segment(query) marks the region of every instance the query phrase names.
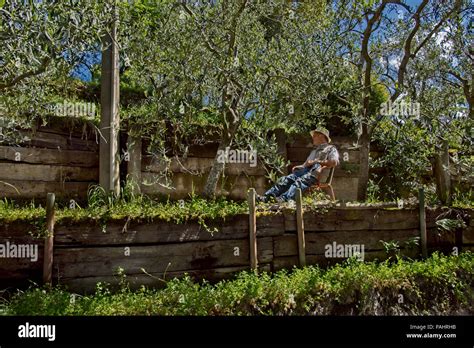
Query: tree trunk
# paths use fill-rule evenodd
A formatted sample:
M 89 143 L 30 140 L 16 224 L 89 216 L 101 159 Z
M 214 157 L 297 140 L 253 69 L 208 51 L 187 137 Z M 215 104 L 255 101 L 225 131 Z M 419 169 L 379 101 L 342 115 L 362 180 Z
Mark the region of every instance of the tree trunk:
M 371 36 L 377 27 L 383 12 L 388 2 L 383 0 L 373 12 L 371 18 L 367 17 L 367 24 L 363 32 L 360 55 L 360 65 L 361 81 L 363 87 L 362 92 L 362 101 L 360 110 L 362 118 L 361 129 L 361 133 L 359 137 L 360 155 L 360 171 L 358 185 L 357 199 L 360 201 L 365 201 L 367 197 L 367 191 L 369 176 L 369 165 L 370 143 L 371 136 L 373 129 L 369 130 L 370 110 L 369 110 L 372 87 L 372 68 L 373 60 L 370 55 L 369 49 Z
M 447 205 L 451 204 L 451 179 L 449 169 L 449 153 L 448 151 L 449 147 L 447 141 L 443 141 L 442 148 L 434 157 L 433 169 L 436 183 L 436 187 L 437 195 L 439 199 L 442 203 Z
M 219 178 L 225 166 L 225 162 L 220 162 L 219 159 L 221 151 L 225 151 L 226 147 L 230 147 L 231 146 L 236 132 L 239 125 L 238 119 L 232 116 L 236 115 L 236 111 L 230 109 L 224 112 L 224 118 L 226 121 L 224 124 L 224 128 L 222 132 L 221 142 L 220 143 L 217 151 L 210 171 L 203 191 L 203 196 L 211 199 L 215 198 L 215 194 Z M 223 95 L 223 100 L 228 99 L 228 95 Z
M 370 143 L 370 137 L 368 133 L 368 129 L 367 124 L 362 124 L 362 133 L 359 138 L 360 154 L 360 172 L 358 182 L 357 198 L 360 202 L 366 200 L 367 196 L 367 191 L 369 176 L 369 165 Z
M 223 171 L 225 164 L 218 161 L 219 155 L 221 151 L 225 151 L 226 147 L 231 146 L 231 141 L 228 137 L 224 137 L 220 143 L 210 171 L 203 191 L 203 196 L 207 198 L 215 198 L 215 194 L 220 175 Z

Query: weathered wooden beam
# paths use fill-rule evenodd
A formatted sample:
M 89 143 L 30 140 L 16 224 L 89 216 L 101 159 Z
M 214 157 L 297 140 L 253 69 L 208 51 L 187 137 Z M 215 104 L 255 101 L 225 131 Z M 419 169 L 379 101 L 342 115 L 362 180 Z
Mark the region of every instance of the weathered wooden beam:
M 41 164 L 58 165 L 70 167 L 98 167 L 99 164 L 98 153 L 94 153 L 90 151 L 82 151 L 66 150 L 50 149 L 32 148 L 22 147 L 0 146 L 0 160 L 7 160 L 7 161 L 37 164 Z
M 132 290 L 138 289 L 143 286 L 158 288 L 166 287 L 166 282 L 174 278 L 181 278 L 186 274 L 196 281 L 205 279 L 211 282 L 215 282 L 229 278 L 236 273 L 248 269 L 248 266 L 238 266 L 236 267 L 223 267 L 211 269 L 197 269 L 191 270 L 162 273 L 147 272 L 146 274 L 142 272 L 138 273 L 127 273 L 127 282 Z M 97 282 L 105 282 L 111 285 L 112 289 L 120 286 L 120 277 L 110 275 L 108 276 L 95 276 L 76 278 L 61 278 L 61 284 L 65 286 L 71 291 L 79 293 L 95 293 Z M 259 269 L 270 273 L 271 269 L 270 264 L 260 264 Z
M 249 232 L 250 254 L 250 266 L 252 270 L 256 270 L 258 266 L 257 253 L 257 242 L 256 219 L 256 209 L 255 205 L 256 193 L 254 188 L 250 188 L 248 192 L 249 219 Z
M 117 9 L 115 5 L 113 10 L 115 17 L 111 25 L 110 32 L 106 34 L 103 39 L 103 44 L 106 49 L 102 52 L 101 79 L 101 94 L 100 147 L 99 180 L 100 185 L 108 192 L 114 193 L 118 195 L 120 190 L 119 171 L 119 148 L 118 144 L 119 118 L 119 51 L 117 41 Z
M 301 134 L 297 134 L 291 135 L 291 141 L 288 142 L 288 148 L 296 147 L 299 148 L 312 147 L 311 137 L 309 133 L 303 133 Z M 344 136 L 332 136 L 331 139 L 332 139 L 331 143 L 335 145 L 340 149 L 357 149 L 354 145 L 357 141 L 356 137 Z
M 30 164 L 24 163 L 0 163 L 0 179 L 4 181 L 13 180 L 46 181 L 67 182 L 74 181 L 78 182 L 91 181 L 96 181 L 98 178 L 98 167 L 92 167 L 88 168 L 82 167 L 58 166 L 54 165 Z
M 190 188 L 193 186 L 196 192 L 201 192 L 204 187 L 206 175 L 194 175 L 182 173 L 174 173 L 172 180 L 174 189 L 170 189 L 156 184 L 158 176 L 152 173 L 142 172 L 142 192 L 150 196 L 163 194 L 168 195 L 173 199 L 183 199 L 188 197 Z M 233 199 L 247 199 L 249 187 L 253 187 L 257 190 L 263 192 L 265 189 L 267 180 L 265 176 L 252 176 L 248 177 L 244 175 L 236 176 L 227 175 L 219 180 L 218 187 L 216 193 L 218 195 L 223 195 Z
M 419 229 L 410 229 L 408 230 L 378 230 L 323 232 L 311 232 L 305 231 L 305 246 L 306 256 L 316 254 L 324 254 L 326 245 L 330 245 L 333 243 L 348 245 L 363 244 L 365 250 L 380 250 L 384 249 L 381 241 L 387 242 L 392 241 L 398 241 L 401 248 L 404 247 L 409 240 L 419 236 Z M 297 236 L 294 234 L 284 234 L 286 235 L 274 237 L 274 251 L 275 257 L 295 255 L 298 255 L 298 249 Z
M 321 267 L 324 267 L 336 264 L 336 263 L 341 262 L 348 258 L 329 258 L 322 254 L 315 255 L 307 255 L 307 265 L 317 265 Z M 298 260 L 297 254 L 293 256 L 287 256 L 275 257 L 273 261 L 273 271 L 277 271 L 283 269 L 291 269 Z M 372 251 L 364 251 L 364 261 L 370 261 L 377 260 L 381 261 L 385 260 L 390 256 L 383 250 L 376 250 Z M 411 258 L 416 258 L 419 250 L 413 249 L 409 249 L 405 248 L 400 250 L 400 255 L 407 256 Z
M 474 224 L 473 226 L 474 220 L 474 216 L 471 215 L 471 225 L 466 227 L 463 231 L 462 238 L 462 244 L 468 245 L 469 244 L 474 244 Z
M 68 182 L 42 181 L 20 180 L 6 180 L 0 179 L 0 196 L 10 198 L 20 198 L 24 199 L 29 198 L 43 198 L 45 192 L 55 192 L 57 197 L 65 198 L 84 199 L 87 195 L 88 187 L 92 184 L 96 184 L 98 181 L 84 182 Z
M 425 200 L 424 189 L 420 187 L 419 192 L 419 216 L 420 240 L 422 255 L 425 259 L 427 256 L 427 236 L 426 221 L 425 204 Z
M 190 145 L 188 149 L 189 150 L 188 155 L 190 157 L 210 158 L 214 159 L 216 155 L 218 149 L 219 143 L 217 142 L 212 142 L 214 143 L 209 143 L 202 145 Z
M 440 234 L 437 228 L 426 228 L 427 240 L 426 244 L 428 250 L 433 249 L 433 250 L 451 248 L 455 246 L 458 246 L 456 242 L 457 240 L 456 236 L 458 231 L 444 231 Z M 421 248 L 421 240 L 420 242 L 420 250 Z
M 205 228 L 195 220 L 180 224 L 159 220 L 145 222 L 125 219 L 111 221 L 107 223 L 105 234 L 99 222 L 77 222 L 64 220 L 55 226 L 55 242 L 57 246 L 69 247 L 80 246 L 101 246 L 148 244 L 189 242 L 196 241 L 205 241 L 229 239 L 238 239 L 249 240 L 249 221 L 248 214 L 240 214 L 222 219 L 217 219 L 206 222 L 209 230 Z M 257 237 L 266 237 L 283 235 L 284 231 L 283 215 L 275 216 L 260 216 L 256 219 L 257 227 Z M 215 228 L 218 230 L 214 233 L 209 232 Z
M 42 242 L 42 238 L 40 239 L 34 237 L 33 235 L 37 228 L 34 220 L 29 221 L 21 220 L 16 220 L 10 221 L 1 219 L 0 222 L 0 237 L 6 241 L 9 240 L 19 244 L 30 244 L 40 242 Z
M 36 282 L 41 283 L 43 277 L 44 255 L 44 248 L 38 244 L 38 259 L 34 262 L 29 258 L 0 258 L 0 280 L 6 281 L 16 279 L 26 279 L 30 278 Z
M 297 229 L 298 251 L 299 259 L 299 263 L 300 267 L 304 267 L 306 264 L 306 255 L 305 242 L 304 221 L 303 217 L 302 196 L 302 192 L 300 188 L 297 188 L 296 193 L 296 211 Z
M 132 274 L 142 273 L 142 268 L 149 273 L 159 273 L 163 274 L 168 272 L 225 267 L 244 266 L 248 268 L 250 251 L 248 240 L 242 239 L 236 240 L 231 239 L 202 242 L 194 242 L 154 245 L 99 247 L 75 248 L 62 248 L 56 247 L 54 251 L 54 274 L 62 278 L 115 275 L 119 267 L 123 268 L 125 272 Z M 262 263 L 270 263 L 273 259 L 273 242 L 271 237 L 258 238 L 258 260 Z
M 190 157 L 184 158 L 177 158 L 173 157 L 169 165 L 169 169 L 174 173 L 180 173 L 199 174 L 208 173 L 212 167 L 214 160 L 213 158 Z M 227 163 L 224 169 L 224 173 L 229 176 L 233 175 L 236 176 L 240 175 L 261 176 L 265 176 L 267 171 L 260 165 L 252 166 L 247 163 Z M 142 163 L 142 172 L 160 173 L 167 169 L 168 164 L 164 163 L 152 163 L 150 158 L 145 158 Z
M 97 144 L 98 139 L 93 138 L 89 139 L 84 139 L 75 137 L 67 136 L 60 134 L 38 131 L 31 133 L 31 131 L 18 131 L 22 136 L 30 138 L 29 140 L 22 143 L 22 144 L 35 147 L 52 149 L 82 151 L 97 152 L 99 147 L 98 142 Z
M 287 157 L 289 161 L 302 164 L 301 163 L 305 161 L 313 148 L 301 147 L 288 147 L 287 153 Z M 356 150 L 340 149 L 340 157 L 341 163 L 345 162 L 346 163 L 350 163 L 355 164 L 360 163 L 360 151 Z
M 331 209 L 324 213 L 320 213 L 308 214 L 305 219 L 305 231 L 336 231 L 359 230 L 381 230 L 385 229 L 390 230 L 419 228 L 419 220 L 418 213 L 415 209 L 411 210 L 406 209 L 402 210 L 370 208 L 359 209 L 355 207 L 349 208 L 342 208 Z M 296 219 L 293 213 L 285 213 L 285 231 L 296 231 Z
M 48 234 L 45 238 L 44 252 L 43 275 L 43 283 L 45 284 L 52 285 L 53 256 L 54 240 L 54 234 L 55 212 L 55 193 L 47 193 L 46 216 L 46 225 Z

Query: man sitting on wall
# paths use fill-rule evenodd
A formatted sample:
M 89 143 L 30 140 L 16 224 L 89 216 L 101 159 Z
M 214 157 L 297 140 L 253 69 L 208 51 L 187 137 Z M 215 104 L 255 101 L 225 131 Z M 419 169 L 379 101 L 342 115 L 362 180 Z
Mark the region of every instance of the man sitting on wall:
M 292 174 L 281 178 L 278 183 L 271 188 L 262 196 L 257 196 L 257 201 L 262 202 L 267 202 L 272 198 L 280 202 L 294 200 L 297 188 L 301 188 L 303 192 L 318 182 L 318 177 L 324 169 L 334 167 L 339 164 L 339 154 L 335 146 L 329 144 L 331 141 L 328 130 L 321 128 L 310 132 L 313 144 L 313 149 L 305 162 L 301 165 L 296 166 L 292 168 Z

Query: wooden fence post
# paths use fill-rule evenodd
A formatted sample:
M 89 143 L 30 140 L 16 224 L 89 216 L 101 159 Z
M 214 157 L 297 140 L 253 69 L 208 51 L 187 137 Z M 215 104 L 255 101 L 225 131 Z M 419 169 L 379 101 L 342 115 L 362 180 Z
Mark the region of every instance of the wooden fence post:
M 101 72 L 101 85 L 100 102 L 101 106 L 100 131 L 102 135 L 100 138 L 99 151 L 100 160 L 99 165 L 99 183 L 106 191 L 119 195 L 120 191 L 119 152 L 119 131 L 120 127 L 119 108 L 120 108 L 119 101 L 120 96 L 119 85 L 119 48 L 117 42 L 117 31 L 118 9 L 114 4 L 112 9 L 114 16 L 110 30 L 103 38 L 103 46 L 107 47 L 102 53 Z
M 44 251 L 43 276 L 43 283 L 45 284 L 52 285 L 53 254 L 54 244 L 54 234 L 55 212 L 55 193 L 47 193 L 46 214 L 46 225 L 48 233 L 47 237 L 45 238 Z
M 427 239 L 426 220 L 425 203 L 424 188 L 420 188 L 419 191 L 419 209 L 420 231 L 420 240 L 423 259 L 427 257 Z
M 248 192 L 249 219 L 249 231 L 250 239 L 249 237 L 250 247 L 250 266 L 252 270 L 256 270 L 258 266 L 257 253 L 257 249 L 256 226 L 256 216 L 255 199 L 256 193 L 254 188 L 250 188 Z
M 296 211 L 297 229 L 298 251 L 299 259 L 299 263 L 300 267 L 306 266 L 305 247 L 304 223 L 303 217 L 302 196 L 302 192 L 300 188 L 297 188 L 296 193 Z

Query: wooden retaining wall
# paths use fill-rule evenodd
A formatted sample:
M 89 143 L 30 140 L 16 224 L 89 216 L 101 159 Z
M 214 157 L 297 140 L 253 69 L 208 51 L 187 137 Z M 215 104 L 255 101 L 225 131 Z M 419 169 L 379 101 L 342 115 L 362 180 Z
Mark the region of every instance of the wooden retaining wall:
M 44 125 L 39 120 L 34 130 L 20 130 L 20 134 L 27 139 L 19 144 L 0 144 L 0 198 L 4 197 L 18 199 L 44 198 L 47 192 L 55 192 L 59 198 L 85 199 L 89 185 L 97 183 L 99 174 L 98 135 L 91 124 L 87 124 L 80 120 L 60 118 L 51 118 L 50 123 Z
M 20 133 L 29 139 L 17 144 L 0 143 L 0 198 L 4 197 L 25 200 L 35 198 L 42 200 L 47 192 L 55 192 L 58 199 L 66 198 L 81 201 L 86 200 L 88 187 L 99 182 L 99 146 L 100 136 L 93 125 L 79 119 L 60 117 L 51 117 L 46 124 L 39 120 L 33 130 L 20 130 Z M 123 179 L 128 175 L 141 183 L 141 192 L 152 196 L 169 195 L 171 199 L 188 198 L 190 192 L 201 193 L 217 151 L 218 144 L 214 142 L 190 147 L 186 158 L 180 157 L 173 157 L 170 168 L 172 174 L 171 183 L 172 189 L 166 187 L 162 173 L 167 167 L 147 152 L 140 139 L 129 139 L 128 143 L 122 143 L 122 155 L 127 150 L 129 155 L 127 163 L 121 167 Z M 249 164 L 226 164 L 224 175 L 219 182 L 217 194 L 238 200 L 245 199 L 248 188 L 253 187 L 261 194 L 271 186 L 267 173 L 261 163 L 254 167 Z M 338 148 L 341 158 L 341 165 L 336 168 L 333 185 L 337 200 L 356 200 L 360 165 L 359 150 L 353 145 L 357 139 L 346 137 L 333 137 L 333 142 Z M 311 137 L 307 134 L 289 136 L 280 130 L 276 132 L 279 152 L 290 164 L 287 169 L 286 174 L 291 172 L 291 167 L 304 162 L 311 150 Z
M 136 157 L 129 162 L 128 171 L 135 179 L 141 183 L 141 191 L 149 195 L 169 195 L 174 199 L 180 199 L 187 198 L 192 189 L 198 193 L 202 191 L 217 151 L 218 143 L 191 146 L 185 158 L 181 157 L 173 158 L 170 167 L 172 174 L 172 182 L 173 190 L 156 183 L 160 181 L 159 174 L 166 168 L 164 163 L 160 163 L 154 156 L 147 154 L 139 139 L 133 139 L 132 152 L 139 151 L 141 154 L 141 158 Z M 258 194 L 263 194 L 272 184 L 267 178 L 268 173 L 260 163 L 253 168 L 250 164 L 238 163 L 230 163 L 225 166 L 224 177 L 219 180 L 217 194 L 240 200 L 246 198 L 247 190 L 251 187 L 255 188 Z M 356 200 L 360 168 L 360 160 L 359 149 L 354 146 L 356 139 L 348 137 L 333 137 L 332 142 L 338 149 L 340 153 L 340 164 L 335 171 L 333 183 L 336 198 L 344 200 Z M 290 162 L 285 174 L 291 173 L 291 168 L 304 162 L 312 150 L 311 137 L 307 134 L 288 136 L 280 131 L 277 138 L 279 152 L 285 160 Z
M 100 223 L 63 221 L 55 223 L 54 239 L 53 281 L 79 292 L 93 291 L 97 282 L 120 283 L 117 269 L 122 268 L 134 288 L 141 285 L 162 286 L 164 281 L 187 273 L 197 279 L 205 278 L 213 281 L 228 277 L 237 271 L 250 269 L 249 216 L 244 214 L 206 222 L 209 229 L 217 228 L 218 232 L 212 234 L 196 221 L 179 224 L 156 220 L 151 222 L 130 220 L 109 221 L 106 226 Z M 305 212 L 303 221 L 306 246 L 306 264 L 329 265 L 344 259 L 325 257 L 326 246 L 332 244 L 363 244 L 365 260 L 384 259 L 388 256 L 381 242 L 398 241 L 402 255 L 416 257 L 420 255 L 420 247 L 409 248 L 405 242 L 420 236 L 420 222 L 418 209 L 387 209 L 371 207 L 332 207 L 323 209 L 319 212 Z M 258 270 L 269 271 L 290 268 L 299 264 L 296 221 L 295 212 L 288 211 L 274 215 L 257 215 L 256 224 Z M 39 246 L 39 259 L 35 262 L 26 259 L 0 258 L 0 288 L 24 286 L 31 281 L 41 283 L 42 272 L 43 242 L 28 235 L 28 231 L 35 231 L 34 225 L 24 222 L 0 223 L 0 243 L 35 244 Z M 474 251 L 474 210 L 467 210 L 471 220 L 463 231 L 438 233 L 435 222 L 437 217 L 445 210 L 438 208 L 426 210 L 427 240 L 428 251 L 440 250 L 448 253 L 465 250 Z

